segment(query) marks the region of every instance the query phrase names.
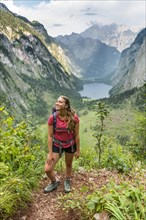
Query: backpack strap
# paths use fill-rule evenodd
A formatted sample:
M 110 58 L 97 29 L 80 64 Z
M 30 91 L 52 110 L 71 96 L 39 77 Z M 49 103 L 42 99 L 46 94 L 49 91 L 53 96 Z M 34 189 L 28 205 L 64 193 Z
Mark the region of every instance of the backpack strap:
M 67 130 L 68 132 L 69 134 L 70 132 L 69 128 L 56 128 L 57 119 L 57 115 L 56 111 L 54 112 L 53 113 L 53 132 L 54 134 L 55 130 Z
M 53 112 L 53 134 L 55 132 L 56 126 L 56 121 L 57 119 L 56 112 L 57 111 Z

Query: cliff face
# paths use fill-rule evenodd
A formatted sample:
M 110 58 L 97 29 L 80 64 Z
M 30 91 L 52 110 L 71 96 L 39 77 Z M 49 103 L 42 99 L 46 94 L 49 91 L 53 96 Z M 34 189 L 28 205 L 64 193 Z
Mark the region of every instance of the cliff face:
M 135 31 L 129 29 L 126 25 L 119 25 L 112 23 L 114 24 L 106 25 L 94 25 L 89 28 L 80 34 L 82 36 L 85 38 L 89 37 L 93 39 L 97 39 L 106 44 L 107 45 L 114 47 L 119 51 L 121 52 L 125 49 L 130 46 L 130 45 L 134 40 L 137 34 L 137 32 L 133 32 Z
M 138 88 L 142 86 L 143 86 L 146 81 L 146 28 L 139 33 L 134 41 L 129 48 L 128 48 L 122 52 L 118 67 L 117 68 L 114 75 L 113 80 L 113 87 L 110 92 L 111 95 L 113 95 L 121 93 L 127 90 L 131 90 L 133 88 Z
M 29 22 L 28 20 L 14 14 L 8 11 L 5 7 L 1 7 L 0 10 L 0 70 L 0 89 L 1 97 L 4 97 L 5 101 L 8 102 L 13 112 L 21 114 L 31 111 L 35 113 L 40 113 L 39 108 L 42 109 L 42 114 L 46 111 L 49 104 L 45 102 L 44 96 L 47 94 L 59 91 L 68 91 L 76 96 L 80 96 L 77 92 L 79 81 L 73 74 L 70 69 L 68 61 L 65 56 L 63 50 L 53 40 L 47 33 L 43 25 Z
M 56 37 L 57 44 L 58 42 L 65 51 L 67 58 L 68 56 L 74 68 L 79 76 L 85 79 L 88 79 L 103 78 L 111 72 L 116 68 L 119 60 L 120 54 L 120 53 L 116 48 L 108 46 L 100 41 L 96 39 L 89 38 L 89 37 L 85 38 L 78 34 L 74 33 L 73 34 L 66 36 L 60 36 Z

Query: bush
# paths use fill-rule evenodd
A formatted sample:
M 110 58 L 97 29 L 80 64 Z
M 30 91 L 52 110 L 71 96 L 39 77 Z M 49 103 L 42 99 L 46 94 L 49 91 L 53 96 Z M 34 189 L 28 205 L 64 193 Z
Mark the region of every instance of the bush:
M 67 212 L 75 210 L 79 217 L 78 219 L 88 220 L 89 219 L 94 219 L 94 215 L 98 213 L 100 214 L 104 211 L 106 211 L 110 219 L 125 220 L 129 219 L 130 220 L 137 219 L 141 220 L 145 220 L 145 216 L 146 212 L 145 207 L 146 200 L 146 196 L 145 191 L 143 187 L 140 188 L 126 182 L 121 183 L 118 185 L 112 182 L 110 182 L 99 190 L 96 189 L 93 193 L 87 195 L 87 190 L 89 189 L 82 190 L 84 189 L 77 190 L 72 193 L 60 197 L 60 201 L 62 208 L 64 208 Z
M 1 164 L 0 162 L 1 168 L 0 175 L 1 179 L 0 194 L 0 216 L 4 219 L 14 213 L 20 205 L 25 206 L 27 201 L 29 201 L 31 197 L 31 189 L 37 186 L 43 170 L 44 160 L 44 151 L 41 147 L 41 137 L 38 131 L 37 125 L 32 125 L 31 121 L 28 120 L 17 123 L 13 117 L 10 117 L 4 107 L 0 107 L 0 120 L 1 124 L 0 133 L 0 158 Z
M 145 159 L 146 161 L 146 113 L 137 113 L 136 117 L 137 119 L 137 123 L 134 129 L 134 135 L 127 144 L 129 147 L 130 145 L 130 150 L 134 153 L 139 160 Z
M 135 163 L 135 160 L 132 154 L 128 151 L 124 151 L 124 147 L 123 147 L 119 145 L 113 144 L 113 146 L 105 149 L 104 155 L 103 166 L 107 167 L 109 169 L 116 169 L 120 172 L 128 173 L 133 167 Z

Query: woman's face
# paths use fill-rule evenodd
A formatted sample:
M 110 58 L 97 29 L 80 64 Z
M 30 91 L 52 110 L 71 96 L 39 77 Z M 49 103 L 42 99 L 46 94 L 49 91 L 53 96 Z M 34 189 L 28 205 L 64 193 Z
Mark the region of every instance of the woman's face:
M 55 107 L 57 111 L 58 111 L 62 110 L 66 108 L 66 104 L 64 99 L 60 96 L 57 100 L 55 104 Z

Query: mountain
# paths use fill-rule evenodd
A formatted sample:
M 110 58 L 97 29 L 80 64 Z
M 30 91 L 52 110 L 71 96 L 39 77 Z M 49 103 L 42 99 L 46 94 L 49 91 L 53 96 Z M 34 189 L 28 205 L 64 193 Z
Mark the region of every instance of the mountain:
M 76 33 L 72 33 L 71 35 L 59 36 L 55 38 L 56 42 L 64 49 L 66 56 L 69 57 L 70 62 L 71 60 L 72 65 L 76 70 L 76 74 L 82 78 L 87 80 L 92 79 L 102 79 L 116 68 L 120 57 L 120 53 L 116 48 L 108 46 L 100 41 L 96 39 L 92 39 L 88 37 L 86 38 L 82 37 L 81 35 Z
M 4 4 L 0 4 L 0 75 L 0 101 L 7 103 L 13 114 L 22 116 L 31 112 L 39 116 L 47 114 L 49 106 L 52 106 L 50 94 L 59 93 L 71 94 L 71 95 L 79 97 L 80 96 L 77 90 L 79 90 L 81 84 L 78 78 L 71 72 L 69 63 L 62 49 L 47 33 L 43 25 L 37 22 L 30 22 L 25 18 L 12 13 L 8 10 Z
M 0 3 L 0 10 L 2 10 L 6 12 L 7 12 L 14 14 L 4 5 L 6 4 Z
M 10 111 L 17 116 L 22 118 L 28 113 L 40 117 L 46 117 L 47 113 L 51 109 L 58 94 L 68 95 L 73 98 L 75 97 L 80 98 L 80 94 L 78 92 L 82 87 L 82 82 L 79 78 L 86 80 L 93 80 L 109 83 L 112 78 L 113 87 L 110 92 L 111 96 L 118 94 L 131 89 L 141 87 L 146 79 L 145 74 L 145 29 L 139 33 L 130 46 L 121 53 L 114 47 L 102 42 L 94 36 L 93 31 L 88 37 L 89 29 L 80 34 L 74 33 L 70 35 L 60 36 L 54 38 L 48 35 L 48 33 L 43 25 L 36 21 L 30 22 L 27 18 L 13 13 L 8 10 L 5 5 L 0 3 L 0 104 L 4 103 L 9 107 Z M 114 43 L 119 39 L 119 43 L 116 45 L 120 45 L 121 40 L 124 42 L 118 33 L 114 24 L 112 24 L 108 33 L 106 27 L 102 28 L 101 37 L 102 40 L 115 39 Z M 129 37 L 134 34 L 130 31 L 125 31 L 123 36 L 127 36 L 127 40 L 125 37 L 125 44 Z M 115 38 L 113 36 L 115 33 Z
M 134 88 L 139 88 L 143 86 L 145 84 L 146 80 L 146 28 L 145 28 L 138 34 L 134 41 L 129 48 L 126 49 L 122 52 L 120 60 L 117 68 L 115 71 L 113 79 L 113 86 L 111 90 L 110 91 L 110 95 L 114 95 L 119 94 L 128 90 L 130 90 Z
M 128 47 L 129 47 L 134 40 L 138 32 L 135 32 L 130 29 L 125 25 L 118 25 L 114 23 L 113 24 L 107 25 L 99 25 L 97 24 L 92 26 L 81 33 L 80 34 L 82 37 L 87 38 L 89 37 L 93 39 L 97 39 L 106 44 L 107 45 L 114 47 L 121 52 Z

